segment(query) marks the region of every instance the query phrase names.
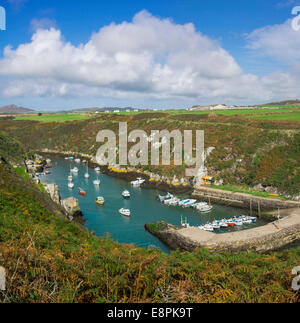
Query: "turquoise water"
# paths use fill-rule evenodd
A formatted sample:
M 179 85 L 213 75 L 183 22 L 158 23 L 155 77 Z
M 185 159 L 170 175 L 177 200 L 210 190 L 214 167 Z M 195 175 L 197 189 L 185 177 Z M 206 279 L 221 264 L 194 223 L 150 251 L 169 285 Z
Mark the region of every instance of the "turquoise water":
M 156 200 L 156 195 L 162 192 L 154 190 L 149 190 L 131 187 L 130 183 L 123 180 L 112 177 L 102 174 L 98 175 L 93 169 L 89 169 L 90 177 L 87 181 L 84 177 L 86 170 L 86 166 L 68 161 L 62 158 L 52 157 L 52 161 L 53 167 L 50 175 L 41 177 L 41 180 L 47 182 L 54 182 L 58 185 L 62 199 L 74 196 L 79 200 L 79 204 L 84 217 L 87 221 L 85 225 L 90 230 L 94 230 L 98 236 L 102 236 L 106 233 L 110 233 L 114 240 L 123 243 L 132 243 L 144 248 L 153 247 L 159 248 L 165 252 L 169 253 L 169 248 L 145 230 L 144 225 L 149 222 L 154 222 L 162 220 L 175 225 L 180 225 L 181 217 L 187 217 L 189 224 L 193 226 L 202 224 L 218 219 L 229 218 L 243 214 L 248 214 L 245 211 L 237 208 L 214 205 L 213 211 L 208 214 L 202 214 L 192 209 L 185 209 L 178 207 L 168 207 Z M 73 179 L 75 186 L 74 190 L 70 190 L 67 185 L 67 178 L 70 172 L 70 166 L 79 168 L 78 176 L 73 174 Z M 234 229 L 219 230 L 219 234 L 231 230 L 241 230 L 264 224 L 261 220 L 257 224 L 247 225 Z M 127 208 L 131 210 L 131 218 L 121 216 L 118 212 L 120 208 Z M 103 207 L 97 206 L 95 202 L 97 196 L 103 196 L 106 202 Z M 121 194 L 126 189 L 130 190 L 131 196 L 131 200 L 124 200 Z M 83 197 L 78 194 L 78 186 L 87 191 L 87 196 Z M 97 179 L 97 175 L 101 181 L 101 186 L 97 187 L 93 185 L 93 180 Z

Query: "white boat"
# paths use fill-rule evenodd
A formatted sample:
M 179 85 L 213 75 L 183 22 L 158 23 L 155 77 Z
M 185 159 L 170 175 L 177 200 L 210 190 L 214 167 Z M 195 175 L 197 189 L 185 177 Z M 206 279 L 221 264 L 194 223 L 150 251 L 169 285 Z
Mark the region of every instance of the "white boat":
M 78 171 L 80 170 L 76 167 L 75 166 L 72 170 L 71 168 L 71 172 L 76 173 L 80 172 Z
M 167 199 L 164 201 L 164 204 L 171 206 L 177 206 L 180 200 L 178 198 L 174 197 L 173 198 Z
M 220 229 L 221 227 L 220 222 L 219 221 L 215 221 L 211 224 L 214 230 L 215 229 Z
M 131 196 L 130 192 L 127 190 L 123 191 L 122 194 L 123 198 L 130 198 Z
M 210 224 L 205 224 L 203 227 L 203 229 L 204 231 L 213 232 L 214 230 L 213 226 Z
M 199 206 L 199 208 L 205 206 L 207 206 L 209 204 L 205 202 L 200 202 L 193 205 L 193 207 L 197 209 Z
M 197 200 L 189 199 L 185 199 L 187 200 L 180 201 L 178 204 L 178 205 L 186 208 L 191 207 L 197 202 Z
M 95 171 L 99 173 L 100 171 L 101 173 L 101 171 L 100 167 L 97 167 L 96 166 Z
M 77 163 L 80 163 L 82 161 L 79 159 L 75 159 L 76 164 Z
M 69 181 L 68 186 L 68 188 L 73 189 L 75 186 L 73 182 Z
M 205 205 L 206 206 L 201 206 L 197 207 L 197 210 L 203 213 L 207 213 L 211 211 L 213 208 L 213 206 Z
M 173 197 L 173 195 L 169 193 L 165 194 L 167 195 L 158 195 L 157 198 L 160 202 L 164 202 L 164 201 Z
M 48 159 L 46 160 L 47 164 L 51 164 L 51 159 Z
M 137 178 L 137 180 L 135 181 L 133 181 L 132 180 L 131 185 L 135 187 L 140 187 L 145 181 L 145 180 L 141 178 Z
M 93 184 L 96 186 L 100 186 L 101 182 L 97 177 L 97 179 L 93 181 Z
M 84 176 L 87 180 L 90 176 L 88 170 L 88 164 L 87 166 L 87 170 Z
M 242 222 L 244 224 L 252 224 L 253 222 L 251 218 L 252 217 L 246 216 L 242 216 L 237 219 L 237 220 Z
M 130 217 L 131 215 L 131 213 L 129 209 L 125 209 L 123 208 L 119 210 L 119 213 L 124 216 Z
M 236 226 L 242 226 L 244 224 L 242 220 L 236 220 L 235 223 Z
M 73 179 L 72 175 L 68 176 L 68 181 L 72 181 Z

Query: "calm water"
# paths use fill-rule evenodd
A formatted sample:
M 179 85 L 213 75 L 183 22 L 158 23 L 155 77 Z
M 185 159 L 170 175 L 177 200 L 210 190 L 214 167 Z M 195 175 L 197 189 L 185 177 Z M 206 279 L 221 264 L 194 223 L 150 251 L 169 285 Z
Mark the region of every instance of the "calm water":
M 87 181 L 84 177 L 86 170 L 86 166 L 68 161 L 62 158 L 52 157 L 52 161 L 53 167 L 50 175 L 41 177 L 41 180 L 47 182 L 54 182 L 59 186 L 60 194 L 63 199 L 73 196 L 79 200 L 80 207 L 87 221 L 85 225 L 90 230 L 94 230 L 99 237 L 106 233 L 110 233 L 114 240 L 123 243 L 133 243 L 141 247 L 156 247 L 168 253 L 170 249 L 157 239 L 147 232 L 144 228 L 145 223 L 163 220 L 174 225 L 180 225 L 181 216 L 187 217 L 189 225 L 197 226 L 216 219 L 229 218 L 243 214 L 248 214 L 244 210 L 216 205 L 211 213 L 207 214 L 202 214 L 192 209 L 183 209 L 179 207 L 168 207 L 155 200 L 160 191 L 134 188 L 128 182 L 101 174 L 97 174 L 93 169 L 89 169 L 90 177 Z M 67 185 L 67 178 L 70 172 L 70 166 L 79 168 L 78 175 L 73 174 L 73 179 L 75 186 L 74 190 L 70 190 Z M 237 229 L 225 229 L 225 231 L 219 230 L 220 234 L 230 230 L 241 230 L 264 224 L 266 223 L 258 220 L 258 224 L 246 225 Z M 121 216 L 118 211 L 121 208 L 126 208 L 131 210 L 132 216 L 129 218 Z M 95 202 L 97 196 L 103 196 L 106 202 L 103 207 L 97 206 Z M 121 194 L 125 189 L 129 190 L 131 194 L 131 200 L 124 200 Z M 78 186 L 87 191 L 87 196 L 83 197 L 78 194 Z M 93 185 L 93 180 L 97 179 L 98 176 L 101 181 L 101 186 L 97 187 Z

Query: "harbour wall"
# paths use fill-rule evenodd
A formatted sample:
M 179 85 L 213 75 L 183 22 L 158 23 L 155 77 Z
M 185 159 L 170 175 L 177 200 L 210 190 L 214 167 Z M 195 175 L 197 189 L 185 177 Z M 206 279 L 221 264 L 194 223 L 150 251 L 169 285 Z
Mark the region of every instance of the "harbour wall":
M 259 215 L 263 218 L 270 219 L 277 217 L 278 212 L 269 212 L 267 211 L 282 210 L 296 208 L 300 208 L 300 202 L 293 201 L 287 200 L 283 200 L 276 198 L 270 198 L 255 196 L 248 194 L 222 190 L 212 188 L 204 186 L 197 186 L 192 194 L 192 196 L 199 199 L 210 200 L 219 204 L 238 207 L 250 210 L 255 214 Z
M 290 209 L 287 216 L 281 219 L 268 224 L 264 226 L 258 227 L 252 229 L 233 232 L 229 233 L 219 234 L 208 232 L 201 230 L 197 227 L 190 227 L 188 228 L 178 227 L 165 223 L 161 223 L 153 226 L 153 224 L 146 224 L 144 228 L 159 239 L 173 250 L 187 251 L 191 252 L 198 248 L 204 247 L 208 249 L 212 252 L 226 252 L 237 253 L 246 251 L 253 252 L 264 253 L 277 250 L 300 240 L 300 209 Z M 160 227 L 158 230 L 154 230 L 155 227 Z

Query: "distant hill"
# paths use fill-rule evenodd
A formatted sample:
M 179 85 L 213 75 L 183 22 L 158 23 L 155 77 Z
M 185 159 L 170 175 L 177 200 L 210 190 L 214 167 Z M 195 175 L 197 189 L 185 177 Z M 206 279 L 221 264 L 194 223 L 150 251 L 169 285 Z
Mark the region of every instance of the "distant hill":
M 32 113 L 37 112 L 33 110 L 21 107 L 20 107 L 16 105 L 12 104 L 13 105 L 9 105 L 1 107 L 0 108 L 0 114 L 17 114 Z
M 277 102 L 273 102 L 265 104 L 263 105 L 272 106 L 285 106 L 283 105 L 289 106 L 293 105 L 300 106 L 300 100 L 284 100 L 286 101 Z

